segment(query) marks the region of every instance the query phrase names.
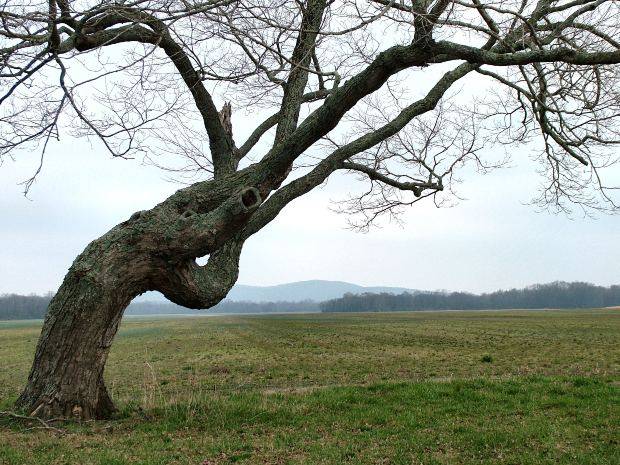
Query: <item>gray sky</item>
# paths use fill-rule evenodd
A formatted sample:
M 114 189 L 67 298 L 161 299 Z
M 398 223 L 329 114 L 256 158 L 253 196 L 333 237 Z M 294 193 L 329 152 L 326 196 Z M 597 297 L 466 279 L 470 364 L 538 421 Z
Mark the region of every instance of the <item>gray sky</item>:
M 484 291 L 556 280 L 584 280 L 604 285 L 619 283 L 620 243 L 620 217 L 602 216 L 595 220 L 538 213 L 524 202 L 530 201 L 540 180 L 522 148 L 514 156 L 515 168 L 501 170 L 488 175 L 468 174 L 459 192 L 468 199 L 451 208 L 437 209 L 429 202 L 415 206 L 406 213 L 404 226 L 387 224 L 364 235 L 347 230 L 346 218 L 329 210 L 330 200 L 342 199 L 351 188 L 351 179 L 334 178 L 324 187 L 288 206 L 276 220 L 246 243 L 241 262 L 240 283 L 266 285 L 308 279 L 344 280 L 364 285 L 391 285 L 422 289 Z M 26 200 L 18 183 L 27 178 L 37 164 L 37 154 L 23 155 L 16 162 L 7 161 L 0 169 L 0 210 L 4 214 L 0 231 L 0 292 L 39 293 L 56 289 L 75 256 L 91 241 L 138 210 L 151 207 L 180 187 L 165 180 L 165 173 L 136 161 L 110 159 L 99 146 L 67 139 L 49 152 L 43 171 Z M 608 182 L 620 185 L 620 176 Z

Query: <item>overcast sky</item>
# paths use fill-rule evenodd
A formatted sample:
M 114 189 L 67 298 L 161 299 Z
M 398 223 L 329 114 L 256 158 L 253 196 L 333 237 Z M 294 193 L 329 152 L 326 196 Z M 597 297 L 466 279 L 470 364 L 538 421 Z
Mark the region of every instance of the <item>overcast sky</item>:
M 429 202 L 415 206 L 405 214 L 403 227 L 388 223 L 365 234 L 348 231 L 346 218 L 330 210 L 330 200 L 342 199 L 351 188 L 351 181 L 336 177 L 322 188 L 288 206 L 276 220 L 246 243 L 241 260 L 240 283 L 262 285 L 312 279 L 342 280 L 364 285 L 391 285 L 422 289 L 468 290 L 477 292 L 558 280 L 582 280 L 604 285 L 620 282 L 620 217 L 601 216 L 597 219 L 560 216 L 542 213 L 527 205 L 541 179 L 537 177 L 525 151 L 519 149 L 514 158 L 515 167 L 484 176 L 468 175 L 459 191 L 466 199 L 450 209 L 437 209 Z M 0 168 L 0 210 L 3 216 L 0 236 L 0 293 L 39 293 L 56 290 L 73 259 L 88 243 L 131 215 L 135 211 L 151 207 L 180 187 L 165 180 L 166 174 L 151 166 L 144 166 L 138 161 L 112 159 L 99 147 L 83 142 L 66 140 L 49 151 L 43 171 L 26 199 L 18 183 L 28 177 L 36 165 L 37 154 L 23 155 L 16 162 L 7 161 Z

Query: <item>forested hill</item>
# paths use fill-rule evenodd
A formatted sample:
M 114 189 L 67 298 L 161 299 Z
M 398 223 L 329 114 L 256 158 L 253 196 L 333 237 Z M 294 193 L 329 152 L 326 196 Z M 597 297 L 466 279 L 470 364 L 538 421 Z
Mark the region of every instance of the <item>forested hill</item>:
M 331 300 L 321 303 L 321 311 L 326 312 L 370 312 L 430 310 L 465 310 L 510 309 L 561 308 L 591 308 L 620 306 L 620 285 L 603 287 L 581 282 L 556 282 L 547 284 L 539 284 L 520 289 L 503 290 L 478 295 L 464 292 L 438 292 L 404 293 L 397 295 L 381 293 L 347 294 L 341 298 Z
M 405 292 L 414 293 L 418 290 L 399 287 L 377 286 L 368 287 L 341 281 L 319 280 L 308 280 L 267 286 L 260 286 L 235 284 L 226 297 L 226 301 L 263 303 L 284 302 L 294 302 L 311 301 L 320 302 L 341 297 L 347 293 L 359 294 L 364 293 L 384 293 L 399 294 Z M 148 292 L 135 299 L 135 302 L 168 302 L 163 295 L 153 292 Z

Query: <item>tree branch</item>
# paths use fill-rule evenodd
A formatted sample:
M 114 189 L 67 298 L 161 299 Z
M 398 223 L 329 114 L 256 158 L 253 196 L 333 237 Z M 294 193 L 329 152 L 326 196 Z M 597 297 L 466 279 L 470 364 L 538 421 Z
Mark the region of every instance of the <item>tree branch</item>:
M 529 50 L 510 53 L 498 53 L 448 41 L 441 41 L 436 43 L 433 49 L 436 55 L 433 61 L 437 63 L 453 60 L 464 60 L 478 65 L 507 66 L 524 65 L 536 63 L 543 63 L 560 62 L 578 65 L 595 65 L 616 64 L 620 63 L 620 50 L 611 51 L 589 52 L 561 47 L 548 50 L 542 49 Z
M 326 6 L 326 0 L 310 0 L 305 7 L 296 44 L 290 61 L 293 67 L 285 84 L 279 119 L 275 139 L 275 145 L 280 142 L 296 128 L 305 88 L 308 80 L 308 68 L 313 54 L 317 36 Z
M 191 309 L 204 309 L 212 307 L 224 299 L 237 280 L 239 268 L 239 260 L 243 242 L 233 238 L 210 255 L 206 265 L 200 266 L 194 260 L 190 260 L 180 265 L 176 265 L 165 273 L 163 281 L 156 284 L 157 290 L 163 293 L 166 298 L 175 303 Z
M 90 33 L 84 34 L 78 29 L 75 36 L 68 39 L 59 46 L 59 53 L 67 53 L 74 48 L 82 52 L 120 43 L 133 42 L 152 44 L 162 49 L 170 59 L 179 73 L 193 97 L 197 108 L 202 116 L 204 126 L 208 134 L 213 161 L 215 178 L 234 171 L 234 156 L 235 146 L 231 136 L 225 129 L 221 123 L 218 110 L 215 105 L 211 96 L 204 86 L 199 75 L 188 56 L 180 45 L 172 38 L 165 23 L 150 15 L 130 9 L 124 8 L 121 14 L 114 10 L 99 17 L 90 19 L 83 24 L 82 28 Z M 107 29 L 112 25 L 135 20 L 133 25 Z M 141 26 L 140 22 L 148 25 L 150 29 Z
M 380 128 L 340 147 L 318 163 L 309 173 L 291 182 L 278 190 L 270 197 L 264 203 L 253 215 L 244 230 L 243 237 L 247 238 L 258 231 L 267 224 L 289 203 L 296 198 L 308 192 L 325 181 L 330 174 L 343 167 L 344 161 L 357 154 L 369 149 L 397 133 L 416 117 L 433 109 L 452 85 L 470 72 L 476 69 L 476 65 L 465 63 L 446 73 L 424 97 L 410 105 L 400 112 L 398 116 Z
M 424 189 L 431 189 L 437 191 L 443 190 L 443 186 L 441 183 L 423 182 L 402 182 L 383 174 L 376 170 L 362 164 L 351 162 L 343 162 L 340 169 L 342 169 L 360 172 L 366 174 L 371 180 L 380 182 L 403 191 L 412 191 L 416 197 L 419 197 Z

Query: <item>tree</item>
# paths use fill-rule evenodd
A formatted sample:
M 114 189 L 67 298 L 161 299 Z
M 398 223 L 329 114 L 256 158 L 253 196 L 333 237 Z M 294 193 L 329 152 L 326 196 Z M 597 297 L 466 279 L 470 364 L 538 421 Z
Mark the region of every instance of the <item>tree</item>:
M 176 173 L 190 183 L 152 209 L 136 213 L 87 246 L 75 260 L 49 306 L 30 376 L 16 405 L 40 417 L 75 416 L 83 419 L 108 417 L 115 409 L 103 381 L 104 364 L 124 309 L 134 297 L 148 290 L 158 290 L 173 302 L 191 308 L 209 308 L 225 297 L 237 278 L 239 258 L 244 242 L 275 218 L 286 205 L 320 185 L 337 170 L 369 181 L 369 188 L 343 205 L 365 229 L 380 215 L 397 215 L 401 208 L 430 196 L 440 203 L 456 181 L 455 170 L 469 163 L 485 171 L 503 162 L 481 157 L 484 145 L 524 143 L 539 135 L 541 168 L 547 181 L 538 200 L 555 208 L 616 209 L 610 190 L 598 175 L 615 160 L 604 147 L 617 142 L 619 35 L 619 3 L 613 0 L 295 0 L 26 0 L 19 2 L 4 0 L 1 4 L 1 157 L 13 157 L 20 149 L 40 150 L 42 163 L 47 146 L 63 134 L 96 138 L 116 157 L 141 156 Z M 239 146 L 233 135 L 232 109 L 258 114 L 273 112 Z M 469 82 L 484 82 L 488 89 L 483 100 L 459 97 Z M 184 156 L 182 163 L 169 161 L 175 154 Z M 205 265 L 197 265 L 196 258 L 209 256 Z M 29 189 L 38 172 L 25 185 Z

